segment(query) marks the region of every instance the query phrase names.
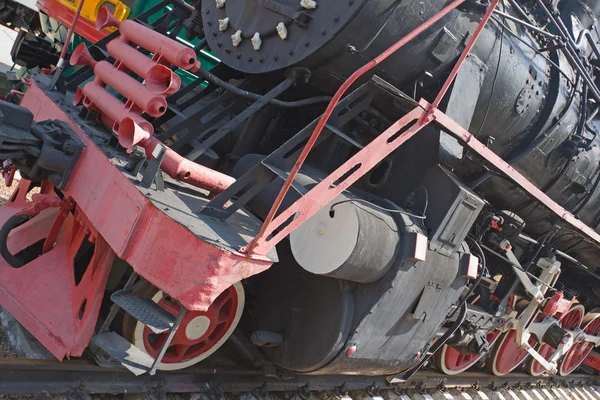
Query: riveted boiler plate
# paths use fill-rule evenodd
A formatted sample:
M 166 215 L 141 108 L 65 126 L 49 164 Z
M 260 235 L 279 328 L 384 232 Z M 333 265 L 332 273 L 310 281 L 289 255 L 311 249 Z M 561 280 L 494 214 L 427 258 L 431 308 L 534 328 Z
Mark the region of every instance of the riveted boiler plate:
M 205 34 L 213 54 L 230 67 L 248 73 L 263 73 L 287 67 L 298 63 L 322 47 L 340 31 L 367 0 L 316 0 L 317 8 L 310 10 L 302 8 L 299 0 L 227 0 L 222 8 L 217 8 L 216 0 L 202 0 L 202 12 Z M 262 41 L 261 50 L 255 50 L 251 42 L 252 37 L 258 32 Z M 277 31 L 278 23 L 284 23 L 287 30 L 287 38 L 283 41 Z M 235 48 L 231 37 L 239 30 L 242 34 L 242 42 Z M 222 32 L 219 28 L 219 20 L 230 19 L 227 29 Z

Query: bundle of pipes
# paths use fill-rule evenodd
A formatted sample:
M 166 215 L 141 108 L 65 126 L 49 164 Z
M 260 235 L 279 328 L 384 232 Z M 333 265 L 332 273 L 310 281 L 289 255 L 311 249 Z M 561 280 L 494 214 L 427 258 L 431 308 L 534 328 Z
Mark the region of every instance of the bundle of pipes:
M 118 69 L 107 61 L 95 61 L 91 56 L 85 44 L 81 43 L 72 54 L 70 60 L 71 65 L 86 65 L 94 69 L 95 80 L 86 84 L 82 90 L 78 89 L 73 101 L 76 105 L 83 103 L 85 107 L 95 110 L 112 122 L 111 126 L 114 132 L 118 134 L 120 122 L 128 116 L 136 120 L 139 125 L 143 127 L 146 132 L 145 139 L 153 133 L 153 126 L 141 116 L 141 111 L 158 118 L 166 112 L 167 104 L 164 94 L 155 93 L 151 89 L 162 86 L 162 93 L 166 91 L 162 84 L 162 78 L 154 79 L 161 71 L 148 73 L 151 78 L 147 80 L 146 85 L 139 82 L 127 73 Z M 125 105 L 112 95 L 104 88 L 108 85 L 128 99 Z M 119 137 L 121 145 L 128 148 L 135 144 L 130 138 Z M 155 67 L 164 67 L 159 65 Z
M 134 21 L 129 20 L 121 22 L 115 19 L 106 8 L 102 7 L 98 15 L 96 28 L 100 30 L 109 26 L 119 27 L 121 36 L 107 44 L 107 50 L 110 56 L 116 60 L 114 64 L 104 61 L 95 61 L 84 43 L 80 44 L 70 57 L 70 65 L 85 65 L 93 68 L 96 78 L 77 90 L 73 100 L 74 105 L 82 104 L 87 108 L 99 113 L 104 124 L 111 128 L 122 146 L 129 150 L 136 145 L 144 148 L 148 157 L 151 157 L 155 147 L 161 143 L 152 136 L 155 128 L 142 116 L 142 112 L 154 117 L 161 117 L 167 110 L 166 96 L 175 93 L 181 86 L 181 81 L 178 75 L 164 64 L 173 64 L 185 70 L 197 71 L 200 65 L 193 50 L 173 40 L 155 32 Z M 185 159 L 167 147 L 161 167 L 163 171 L 174 178 L 213 192 L 220 192 L 236 181 L 231 177 Z M 130 41 L 153 53 L 152 60 L 129 44 Z M 106 90 L 107 85 L 127 99 L 125 104 Z M 143 84 L 131 76 L 130 71 L 144 79 Z
M 97 15 L 96 25 L 96 29 L 100 30 L 109 27 L 116 27 L 119 29 L 120 37 L 112 41 L 132 42 L 144 48 L 153 54 L 153 61 L 163 64 L 173 64 L 184 70 L 195 72 L 200 68 L 200 62 L 196 59 L 196 54 L 194 50 L 174 40 L 152 30 L 132 20 L 118 21 L 110 12 L 106 7 L 101 7 Z

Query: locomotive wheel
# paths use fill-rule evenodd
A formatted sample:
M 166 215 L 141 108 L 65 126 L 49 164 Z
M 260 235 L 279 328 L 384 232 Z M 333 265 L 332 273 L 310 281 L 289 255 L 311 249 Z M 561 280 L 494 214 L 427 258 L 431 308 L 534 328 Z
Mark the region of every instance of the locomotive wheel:
M 448 345 L 444 345 L 439 351 L 434 354 L 433 360 L 436 367 L 445 374 L 450 375 L 457 375 L 467 370 L 476 364 L 486 353 L 478 354 L 463 354 L 458 350 Z M 498 329 L 489 333 L 486 338 L 491 347 L 492 346 L 501 335 L 501 333 Z
M 583 306 L 579 304 L 575 304 L 561 319 L 560 324 L 562 328 L 572 331 L 580 327 L 584 317 L 585 310 Z M 530 358 L 526 366 L 526 371 L 533 376 L 540 376 L 546 372 L 542 365 L 533 358 Z M 547 344 L 543 344 L 537 350 L 547 361 L 557 351 L 551 346 Z
M 517 344 L 517 332 L 515 329 L 511 329 L 500 336 L 500 337 L 493 349 L 490 358 L 488 359 L 487 366 L 492 373 L 497 376 L 502 376 L 511 372 L 524 362 L 527 358 L 529 354 L 524 348 L 520 348 Z M 531 346 L 535 346 L 538 341 L 534 338 L 530 338 L 529 343 Z
M 575 344 L 563 358 L 559 365 L 559 374 L 562 376 L 566 376 L 577 370 L 594 348 L 594 344 L 587 342 L 581 342 Z M 595 309 L 584 316 L 582 324 L 584 332 L 590 335 L 600 335 L 600 309 Z
M 238 324 L 244 308 L 245 299 L 243 285 L 239 281 L 219 295 L 206 312 L 192 311 L 187 312 L 159 366 L 158 370 L 177 370 L 189 367 L 207 358 L 220 348 L 231 335 Z M 123 336 L 131 341 L 134 345 L 155 358 L 168 335 L 168 331 L 157 335 L 136 319 L 126 313 L 123 322 Z M 172 300 L 161 291 L 148 284 L 135 293 L 141 296 L 151 297 L 153 301 L 174 315 L 178 314 L 181 306 Z

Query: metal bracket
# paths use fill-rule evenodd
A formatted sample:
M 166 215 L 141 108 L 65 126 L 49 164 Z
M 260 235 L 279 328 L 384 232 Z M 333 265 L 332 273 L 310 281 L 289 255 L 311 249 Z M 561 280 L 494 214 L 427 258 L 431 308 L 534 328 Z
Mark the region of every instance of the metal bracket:
M 156 183 L 156 190 L 160 191 L 164 191 L 164 181 L 162 176 L 162 172 L 160 168 L 166 153 L 166 148 L 162 144 L 158 144 L 153 151 L 152 156 L 148 161 L 140 184 L 142 187 L 149 188 L 151 187 L 152 183 Z
M 263 6 L 267 9 L 289 18 L 293 20 L 297 25 L 302 26 L 306 26 L 310 22 L 311 18 L 308 14 L 302 11 L 298 11 L 290 7 L 273 0 L 267 2 L 263 2 Z
M 416 308 L 413 314 L 413 318 L 420 320 L 424 322 L 429 318 L 429 311 L 435 307 L 440 297 L 443 290 L 443 285 L 440 284 L 433 281 L 429 281 L 425 287 L 423 292 L 420 298 Z

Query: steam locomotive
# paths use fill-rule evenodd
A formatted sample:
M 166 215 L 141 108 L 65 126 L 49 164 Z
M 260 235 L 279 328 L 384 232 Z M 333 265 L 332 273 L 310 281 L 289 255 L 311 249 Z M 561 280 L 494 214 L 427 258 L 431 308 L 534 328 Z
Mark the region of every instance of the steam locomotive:
M 276 1 L 197 0 L 193 5 L 167 0 L 133 20 L 117 21 L 105 7 L 97 14 L 97 29 L 119 28 L 88 49 L 82 44 L 70 55 L 71 69 L 58 68 L 52 76 L 33 75 L 19 105 L 3 103 L 0 152 L 7 180 L 18 169 L 24 178 L 0 214 L 0 303 L 58 358 L 80 356 L 88 346 L 99 360 L 116 359 L 136 374 L 185 368 L 197 363 L 247 363 L 268 373 L 387 375 L 406 379 L 429 361 L 446 374 L 457 374 L 484 362 L 495 375 L 504 375 L 525 364 L 528 373 L 568 375 L 585 364 L 599 370 L 593 351 L 600 343 L 600 235 L 600 167 L 597 70 L 600 66 L 597 26 L 600 0 L 416 1 L 412 0 Z M 211 70 L 200 65 L 197 54 L 208 49 L 220 62 Z M 197 78 L 186 85 L 179 76 L 180 71 L 192 72 Z M 175 38 L 182 32 L 197 43 L 192 47 Z M 35 187 L 41 188 L 31 201 L 25 196 Z

